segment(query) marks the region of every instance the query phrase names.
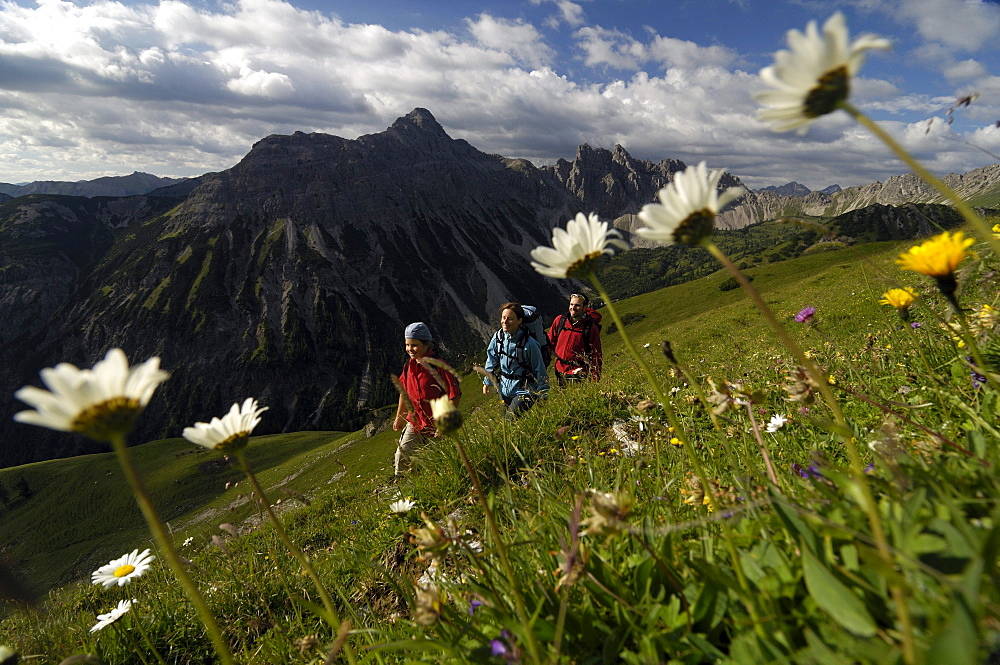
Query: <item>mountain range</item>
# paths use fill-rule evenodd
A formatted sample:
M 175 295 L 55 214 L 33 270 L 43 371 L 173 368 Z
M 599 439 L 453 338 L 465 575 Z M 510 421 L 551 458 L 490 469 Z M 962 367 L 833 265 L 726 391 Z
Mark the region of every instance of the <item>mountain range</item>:
M 551 229 L 579 212 L 597 212 L 631 237 L 639 209 L 685 165 L 678 160 L 638 161 L 619 145 L 610 150 L 581 145 L 574 159 L 539 168 L 528 161 L 483 153 L 463 140 L 451 138 L 428 110 L 417 108 L 382 132 L 351 140 L 320 133 L 269 136 L 257 142 L 235 167 L 130 196 L 31 194 L 0 201 L 0 363 L 0 403 L 9 414 L 23 407 L 10 396 L 21 384 L 38 384 L 38 369 L 64 361 L 88 367 L 110 347 L 122 347 L 134 363 L 157 354 L 172 376 L 158 391 L 134 435 L 136 441 L 179 434 L 183 427 L 225 412 L 232 403 L 253 395 L 269 408 L 259 433 L 315 429 L 354 430 L 396 397 L 388 377 L 402 366 L 402 329 L 410 321 L 425 320 L 436 333 L 448 360 L 461 367 L 481 358 L 486 337 L 495 329 L 499 304 L 511 299 L 540 306 L 548 318 L 562 311 L 575 283 L 542 278 L 529 266 L 529 250 L 550 242 Z M 930 194 L 907 175 L 879 184 L 799 197 L 752 191 L 719 218 L 721 226 L 732 229 L 790 214 L 826 215 Z M 0 417 L 0 467 L 103 449 L 78 437 L 21 425 Z M 1000 198 L 1000 167 L 988 167 L 952 179 L 978 201 Z M 725 173 L 719 186 L 741 186 L 739 178 Z
M 86 181 L 36 181 L 24 184 L 16 184 L 0 183 L 0 194 L 15 197 L 31 194 L 58 194 L 89 197 L 102 196 L 128 196 L 148 193 L 156 189 L 184 181 L 184 178 L 167 178 L 140 172 L 134 172 L 127 176 L 109 176 Z

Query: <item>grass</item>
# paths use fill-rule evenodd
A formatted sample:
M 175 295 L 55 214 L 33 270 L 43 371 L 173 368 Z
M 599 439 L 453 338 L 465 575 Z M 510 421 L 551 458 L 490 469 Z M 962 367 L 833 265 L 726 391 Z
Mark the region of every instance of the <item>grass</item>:
M 248 454 L 273 503 L 282 485 L 308 495 L 311 502 L 282 512 L 286 530 L 310 557 L 352 631 L 349 641 L 357 662 L 738 663 L 980 663 L 997 653 L 1000 607 L 994 583 L 1000 539 L 1000 488 L 995 477 L 1000 404 L 996 389 L 972 386 L 964 349 L 939 322 L 948 309 L 933 287 L 895 269 L 900 243 L 876 243 L 804 256 L 747 270 L 755 286 L 802 346 L 829 371 L 851 431 L 838 431 L 823 403 L 789 402 L 785 387 L 794 363 L 740 290 L 722 290 L 724 273 L 615 303 L 629 334 L 653 367 L 707 476 L 702 485 L 670 422 L 621 344 L 621 331 L 604 335 L 605 375 L 601 381 L 558 390 L 515 423 L 504 420 L 495 398 L 481 395 L 478 376 L 463 377 L 465 425 L 454 438 L 440 438 L 418 453 L 413 474 L 399 485 L 388 482 L 396 433 L 302 433 L 253 438 Z M 346 662 L 333 623 L 325 619 L 314 590 L 250 503 L 232 506 L 246 485 L 224 461 L 176 439 L 133 447 L 156 503 L 172 523 L 183 553 L 193 561 L 192 574 L 217 615 L 238 662 Z M 54 590 L 37 611 L 10 611 L 0 626 L 26 661 L 53 664 L 73 653 L 97 653 L 108 662 L 213 662 L 212 650 L 196 618 L 163 566 L 128 587 L 107 592 L 82 582 Z M 83 573 L 148 541 L 108 454 L 0 470 L 0 482 L 14 498 L 24 476 L 34 495 L 0 517 L 7 559 L 20 540 L 38 588 Z M 970 314 L 997 304 L 995 265 L 970 258 L 960 280 Z M 854 436 L 872 470 L 866 477 L 891 555 L 881 556 L 858 481 L 847 469 L 843 436 Z M 877 300 L 886 287 L 916 286 L 915 330 Z M 97 634 L 88 633 L 97 615 L 125 596 L 137 600 L 130 614 Z M 698 392 L 713 392 L 709 379 L 750 406 L 716 393 L 717 428 Z M 658 351 L 665 338 L 688 373 L 682 376 Z M 412 497 L 417 507 L 402 516 L 387 512 L 391 500 Z M 976 332 L 985 349 L 996 343 L 997 321 Z M 795 324 L 791 316 L 807 305 L 818 308 L 811 324 Z M 39 534 L 46 521 L 80 542 Z M 769 483 L 761 448 L 774 460 L 778 484 Z M 217 529 L 222 521 L 244 525 L 238 537 Z M 789 422 L 772 433 L 762 428 L 776 414 Z

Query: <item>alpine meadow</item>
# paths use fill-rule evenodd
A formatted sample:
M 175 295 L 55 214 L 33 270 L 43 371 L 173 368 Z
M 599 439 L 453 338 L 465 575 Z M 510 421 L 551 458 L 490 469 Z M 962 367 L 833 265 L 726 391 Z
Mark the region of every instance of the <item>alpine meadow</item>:
M 546 167 L 486 153 L 447 135 L 428 110 L 417 108 L 384 131 L 351 141 L 323 134 L 266 137 L 233 169 L 117 197 L 27 192 L 0 203 L 0 326 L 9 412 L 0 437 L 0 664 L 390 663 L 968 665 L 1000 662 L 1000 317 L 1000 164 L 939 179 L 850 101 L 866 53 L 890 45 L 877 35 L 852 36 L 839 13 L 788 33 L 788 44 L 760 74 L 759 118 L 777 133 L 807 131 L 818 118 L 835 113 L 879 140 L 908 173 L 883 184 L 796 196 L 752 190 L 722 168 L 633 159 L 625 150 L 581 146 L 575 160 Z M 552 385 L 515 419 L 489 386 L 501 378 L 481 367 L 500 303 L 520 298 L 551 318 L 565 311 L 567 297 L 593 302 L 602 315 L 603 371 L 598 379 Z M 446 354 L 414 360 L 438 379 L 450 372 L 463 387 L 459 409 L 445 396 L 431 402 L 437 435 L 416 450 L 408 474 L 393 475 L 394 414 L 415 408 L 397 375 L 404 324 L 437 321 Z M 30 313 L 9 304 L 28 290 L 35 294 Z

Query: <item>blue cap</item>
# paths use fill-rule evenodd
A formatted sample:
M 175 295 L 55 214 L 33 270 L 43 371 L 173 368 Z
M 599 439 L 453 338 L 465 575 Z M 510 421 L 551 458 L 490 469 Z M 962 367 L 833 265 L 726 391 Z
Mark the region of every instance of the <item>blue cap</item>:
M 404 333 L 404 339 L 412 339 L 430 342 L 434 340 L 427 325 L 422 322 L 414 322 L 407 326 Z

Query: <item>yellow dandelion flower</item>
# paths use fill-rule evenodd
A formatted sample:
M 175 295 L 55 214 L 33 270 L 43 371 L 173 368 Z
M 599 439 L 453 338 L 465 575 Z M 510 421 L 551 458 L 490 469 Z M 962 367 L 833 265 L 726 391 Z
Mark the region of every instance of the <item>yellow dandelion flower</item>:
M 913 289 L 907 288 L 893 288 L 886 291 L 883 295 L 880 304 L 892 306 L 898 310 L 905 310 L 909 308 L 915 300 L 917 296 Z
M 678 438 L 673 436 L 670 440 L 670 444 L 676 446 L 683 446 L 683 442 Z
M 913 271 L 928 276 L 939 278 L 951 275 L 957 267 L 969 254 L 968 249 L 974 242 L 974 238 L 965 238 L 962 230 L 954 233 L 945 232 L 911 248 L 906 252 L 900 255 L 896 262 L 904 269 Z
M 994 224 L 991 230 L 996 237 L 1000 237 L 1000 224 Z

